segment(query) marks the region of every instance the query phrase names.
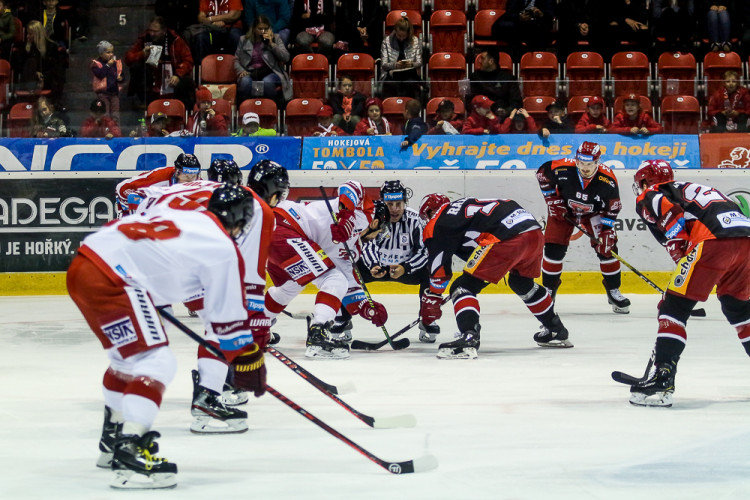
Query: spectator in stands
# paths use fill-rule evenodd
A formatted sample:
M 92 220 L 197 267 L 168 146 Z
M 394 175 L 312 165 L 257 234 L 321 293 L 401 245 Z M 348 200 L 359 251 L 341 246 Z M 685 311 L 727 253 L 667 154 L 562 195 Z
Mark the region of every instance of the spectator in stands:
M 547 138 L 552 134 L 569 134 L 574 132 L 574 127 L 567 118 L 567 114 L 565 106 L 560 101 L 555 101 L 547 106 L 546 109 L 548 116 L 547 120 L 541 125 L 539 132 L 540 137 Z
M 429 135 L 456 135 L 460 134 L 463 128 L 463 119 L 455 113 L 455 104 L 449 99 L 443 99 L 439 104 L 433 120 L 429 122 L 430 127 L 427 133 Z
M 57 43 L 66 50 L 69 49 L 67 31 L 69 23 L 64 11 L 57 9 L 59 0 L 43 0 L 44 9 L 41 14 L 41 21 L 45 30 L 46 36 Z
M 242 125 L 240 128 L 233 136 L 276 136 L 276 131 L 273 129 L 262 128 L 260 125 L 260 120 L 258 114 L 253 112 L 248 112 L 243 115 L 242 120 Z
M 154 5 L 154 14 L 165 19 L 168 28 L 173 30 L 178 33 L 182 33 L 190 26 L 195 24 L 196 18 L 195 13 L 199 11 L 199 6 L 200 0 L 155 0 Z
M 330 58 L 335 38 L 333 33 L 334 13 L 334 5 L 333 0 L 299 0 L 294 5 L 291 20 L 291 32 L 294 36 L 297 53 L 308 53 L 317 52 L 312 48 L 313 41 L 318 43 L 318 52 Z
M 218 53 L 228 53 L 232 54 L 236 51 L 240 38 L 243 34 L 241 17 L 243 8 L 241 0 L 201 0 L 197 17 L 198 24 L 191 24 L 185 31 L 186 40 L 191 47 L 194 60 L 198 65 L 206 55 Z
M 11 49 L 16 33 L 16 26 L 13 15 L 10 9 L 6 8 L 6 4 L 4 0 L 0 0 L 0 58 L 7 60 L 10 60 Z
M 730 0 L 707 0 L 708 7 L 705 16 L 711 50 L 716 52 L 721 51 L 728 52 L 732 51 L 731 36 Z
M 691 50 L 694 35 L 696 31 L 695 0 L 651 0 L 652 35 L 653 39 L 664 38 L 664 47 L 656 52 L 671 51 L 687 52 Z
M 175 31 L 168 29 L 163 18 L 155 16 L 150 23 L 147 31 L 141 34 L 125 55 L 124 61 L 130 68 L 130 81 L 128 95 L 136 95 L 142 103 L 147 103 L 159 97 L 173 96 L 184 104 L 186 109 L 192 110 L 195 102 L 195 85 L 192 75 L 194 65 L 192 56 L 188 45 Z
M 146 136 L 149 137 L 166 137 L 170 135 L 170 131 L 167 129 L 168 123 L 168 118 L 166 114 L 162 112 L 157 112 L 152 114 L 150 118 L 150 124 Z
M 735 70 L 728 70 L 723 74 L 724 82 L 724 88 L 718 89 L 710 98 L 708 104 L 708 115 L 711 121 L 711 132 L 748 132 L 748 117 L 750 113 L 750 93 L 747 88 L 740 85 L 740 76 Z
M 386 118 L 382 116 L 382 103 L 380 99 L 371 97 L 366 100 L 365 107 L 367 113 L 367 117 L 360 120 L 356 127 L 353 135 L 392 135 L 395 131 L 392 130 L 390 122 Z
M 29 22 L 26 28 L 26 36 L 25 43 L 19 46 L 17 51 L 13 49 L 11 63 L 16 75 L 16 90 L 38 92 L 44 89 L 51 91 L 51 99 L 56 102 L 60 100 L 64 86 L 65 76 L 64 63 L 62 55 L 63 51 L 56 43 L 47 37 L 41 22 L 35 20 Z
M 607 36 L 606 11 L 601 0 L 562 0 L 557 7 L 557 14 L 559 26 L 557 37 L 559 47 L 558 58 L 563 60 L 572 52 L 583 50 L 596 50 L 601 46 L 603 38 Z
M 608 17 L 607 36 L 603 39 L 608 42 L 601 52 L 605 61 L 610 59 L 613 53 L 621 50 L 621 42 L 628 42 L 632 44 L 626 49 L 649 53 L 651 45 L 651 37 L 648 25 L 649 16 L 645 0 L 607 0 L 604 4 L 608 10 Z
M 95 99 L 90 106 L 91 115 L 83 122 L 80 128 L 80 137 L 103 138 L 110 139 L 114 137 L 122 137 L 121 131 L 117 123 L 111 117 L 107 115 L 107 108 L 105 102 L 100 99 Z
M 278 34 L 283 41 L 284 46 L 288 45 L 290 40 L 291 3 L 287 0 L 244 0 L 244 16 L 245 26 L 255 26 L 258 16 L 264 16 L 266 19 L 265 23 L 270 25 L 272 32 Z
M 641 109 L 639 96 L 631 93 L 624 101 L 623 106 L 623 110 L 617 113 L 610 128 L 610 132 L 625 135 L 645 135 L 663 132 L 663 127 L 651 117 L 649 113 Z
M 348 76 L 341 75 L 339 82 L 338 89 L 333 95 L 329 97 L 329 102 L 334 112 L 333 121 L 334 125 L 341 128 L 348 134 L 352 134 L 356 126 L 361 119 L 365 111 L 365 102 L 368 97 L 354 89 L 354 81 Z
M 56 111 L 53 102 L 42 95 L 37 101 L 36 108 L 32 122 L 31 137 L 42 138 L 72 137 L 73 133 L 69 126 L 67 118 L 61 113 Z
M 604 113 L 604 100 L 598 96 L 593 96 L 589 98 L 586 112 L 581 117 L 575 127 L 575 133 L 607 133 L 609 128 L 611 127 L 611 123 Z
M 119 96 L 120 86 L 123 82 L 122 67 L 122 61 L 115 58 L 113 45 L 107 41 L 102 40 L 97 44 L 98 58 L 92 60 L 90 67 L 93 76 L 92 81 L 92 86 L 97 98 L 105 103 L 108 113 L 115 121 L 119 123 L 120 117 L 120 105 Z
M 522 134 L 535 133 L 539 130 L 535 121 L 524 108 L 519 108 L 511 111 L 511 112 L 507 119 L 501 124 L 500 133 Z
M 506 42 L 511 45 L 514 55 L 520 55 L 521 44 L 525 42 L 527 49 L 533 51 L 544 50 L 551 44 L 555 4 L 554 0 L 508 0 L 505 13 L 492 25 L 492 36 L 497 40 Z
M 492 111 L 503 120 L 511 110 L 523 107 L 522 94 L 516 77 L 510 72 L 499 67 L 499 56 L 497 50 L 488 49 L 479 54 L 480 60 L 480 68 L 470 74 L 470 94 L 466 99 L 469 104 L 474 95 L 484 95 L 494 102 Z
M 255 95 L 278 100 L 276 104 L 280 104 L 277 87 L 280 85 L 284 101 L 287 102 L 293 98 L 293 94 L 289 78 L 283 66 L 289 61 L 290 56 L 281 37 L 273 32 L 270 21 L 267 17 L 260 15 L 255 17 L 254 24 L 240 40 L 235 56 L 234 68 L 237 75 L 238 84 L 237 89 L 238 103 Z
M 227 121 L 221 113 L 217 113 L 212 107 L 213 103 L 212 93 L 205 87 L 200 87 L 196 92 L 196 98 L 197 108 L 191 116 L 188 122 L 187 128 L 195 137 L 204 136 L 228 136 L 229 134 Z
M 385 17 L 385 12 L 379 0 L 352 0 L 341 2 L 336 11 L 336 39 L 342 42 L 341 52 L 367 53 L 375 59 L 379 58 L 383 36 L 383 28 Z
M 401 144 L 401 148 L 404 149 L 415 143 L 418 139 L 428 131 L 428 127 L 426 123 L 421 117 L 422 107 L 419 101 L 415 99 L 412 99 L 405 103 L 404 113 L 404 117 L 406 120 L 403 132 L 406 136 Z
M 471 102 L 471 112 L 464 124 L 462 130 L 463 134 L 479 135 L 496 134 L 500 133 L 501 123 L 499 119 L 492 111 L 493 102 L 486 96 L 482 95 L 476 95 Z
M 342 129 L 331 122 L 334 114 L 334 111 L 332 107 L 328 105 L 324 105 L 316 112 L 317 123 L 316 127 L 313 128 L 308 135 L 317 137 L 340 136 L 344 136 L 349 135 Z
M 383 76 L 383 96 L 388 97 L 408 97 L 419 98 L 421 93 L 421 80 L 420 73 L 422 65 L 422 48 L 418 38 L 413 33 L 413 27 L 408 18 L 402 17 L 396 22 L 392 33 L 384 39 L 381 45 L 381 65 Z

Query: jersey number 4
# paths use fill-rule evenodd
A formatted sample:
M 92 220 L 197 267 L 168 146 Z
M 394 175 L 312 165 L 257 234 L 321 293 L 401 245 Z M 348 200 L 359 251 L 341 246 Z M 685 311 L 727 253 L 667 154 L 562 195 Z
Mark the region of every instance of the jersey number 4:
M 148 223 L 142 222 L 128 223 L 120 224 L 117 229 L 130 239 L 135 240 L 147 239 L 154 240 L 163 240 L 175 238 L 180 235 L 180 231 L 173 222 L 164 220 L 155 219 Z

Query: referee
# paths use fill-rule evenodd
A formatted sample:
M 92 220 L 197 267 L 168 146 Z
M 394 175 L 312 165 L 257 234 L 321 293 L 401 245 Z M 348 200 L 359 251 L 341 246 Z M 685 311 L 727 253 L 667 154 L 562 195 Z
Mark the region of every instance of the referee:
M 424 223 L 416 211 L 405 206 L 411 193 L 399 180 L 385 182 L 380 190 L 380 194 L 388 209 L 390 220 L 378 235 L 363 243 L 362 255 L 357 264 L 363 279 L 366 283 L 377 281 L 393 281 L 405 284 L 420 286 L 420 297 L 429 286 L 429 274 L 426 266 L 428 258 L 427 250 L 422 241 Z M 351 340 L 351 315 L 342 307 L 341 313 L 336 319 L 330 332 L 345 340 Z M 440 330 L 436 322 L 426 325 L 420 322 L 420 342 L 434 343 Z

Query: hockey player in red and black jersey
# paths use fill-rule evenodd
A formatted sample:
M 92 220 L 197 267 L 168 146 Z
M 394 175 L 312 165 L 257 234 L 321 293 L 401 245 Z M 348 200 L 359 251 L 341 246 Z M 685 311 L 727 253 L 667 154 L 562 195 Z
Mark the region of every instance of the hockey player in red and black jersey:
M 555 295 L 561 282 L 563 262 L 576 223 L 581 226 L 596 238 L 591 243 L 600 262 L 600 268 L 609 302 L 616 313 L 629 314 L 630 301 L 622 295 L 619 289 L 621 283 L 620 264 L 611 252 L 616 250 L 617 236 L 614 227 L 618 214 L 622 208 L 617 180 L 612 170 L 599 162 L 601 151 L 598 144 L 584 141 L 577 150 L 575 159 L 562 159 L 546 162 L 537 171 L 537 179 L 548 208 L 547 225 L 545 231 L 544 259 L 542 264 L 543 284 Z
M 743 214 L 739 206 L 715 188 L 690 182 L 675 182 L 670 164 L 663 160 L 650 160 L 642 163 L 635 175 L 633 188 L 637 195 L 636 210 L 656 238 L 667 250 L 677 265 L 659 308 L 658 329 L 652 368 L 649 375 L 631 387 L 630 403 L 642 406 L 671 406 L 677 362 L 686 344 L 686 323 L 697 301 L 706 301 L 714 286 L 724 315 L 736 331 L 746 351 L 750 356 L 750 219 Z
M 460 334 L 454 341 L 440 344 L 437 357 L 443 359 L 476 359 L 480 341 L 480 309 L 477 296 L 489 283 L 497 283 L 508 273 L 507 285 L 521 298 L 532 313 L 542 324 L 542 330 L 534 335 L 534 340 L 542 347 L 573 347 L 568 338 L 568 332 L 554 310 L 554 300 L 547 289 L 533 282 L 540 275 L 543 243 L 544 239 L 540 226 L 532 215 L 513 200 L 464 198 L 451 203 L 447 197 L 437 192 L 424 197 L 420 207 L 420 216 L 427 221 L 423 234 L 424 241 L 428 251 L 428 267 L 430 271 L 430 287 L 421 297 L 420 319 L 425 323 L 432 323 L 441 317 L 442 294 L 452 277 L 452 256 L 467 261 L 462 273 L 450 286 L 450 294 Z

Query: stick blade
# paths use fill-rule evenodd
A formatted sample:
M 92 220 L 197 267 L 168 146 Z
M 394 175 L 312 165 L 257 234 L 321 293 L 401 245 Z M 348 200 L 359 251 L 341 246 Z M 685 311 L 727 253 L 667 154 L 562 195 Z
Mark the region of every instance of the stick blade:
M 619 371 L 613 371 L 611 374 L 612 379 L 616 382 L 623 384 L 632 386 L 645 379 L 646 378 L 638 378 Z
M 426 455 L 416 459 L 400 462 L 388 462 L 384 461 L 380 462 L 381 466 L 393 474 L 401 474 L 425 472 L 437 468 L 438 464 L 437 458 L 432 455 Z
M 359 340 L 353 340 L 350 346 L 351 349 L 359 350 L 363 350 L 370 351 L 378 349 L 387 343 L 387 341 L 384 343 L 374 343 L 366 342 Z
M 339 385 L 335 386 L 336 390 L 335 392 L 331 391 L 335 394 L 340 395 L 352 393 L 356 392 L 356 387 L 353 382 L 349 381 Z
M 701 309 L 696 309 L 692 311 L 691 312 L 691 316 L 698 317 L 706 317 L 706 313 L 705 309 L 699 308 Z
M 405 339 L 401 339 L 392 342 L 393 348 L 395 350 L 399 350 L 404 349 L 410 346 L 410 340 L 407 338 L 403 338 Z
M 437 458 L 433 455 L 425 455 L 416 459 L 412 460 L 413 464 L 413 469 L 415 473 L 426 472 L 437 468 L 439 464 Z
M 405 415 L 400 415 L 388 417 L 380 417 L 374 418 L 373 424 L 372 428 L 379 429 L 404 428 L 411 428 L 416 426 L 417 422 L 415 416 L 410 414 L 403 414 Z

